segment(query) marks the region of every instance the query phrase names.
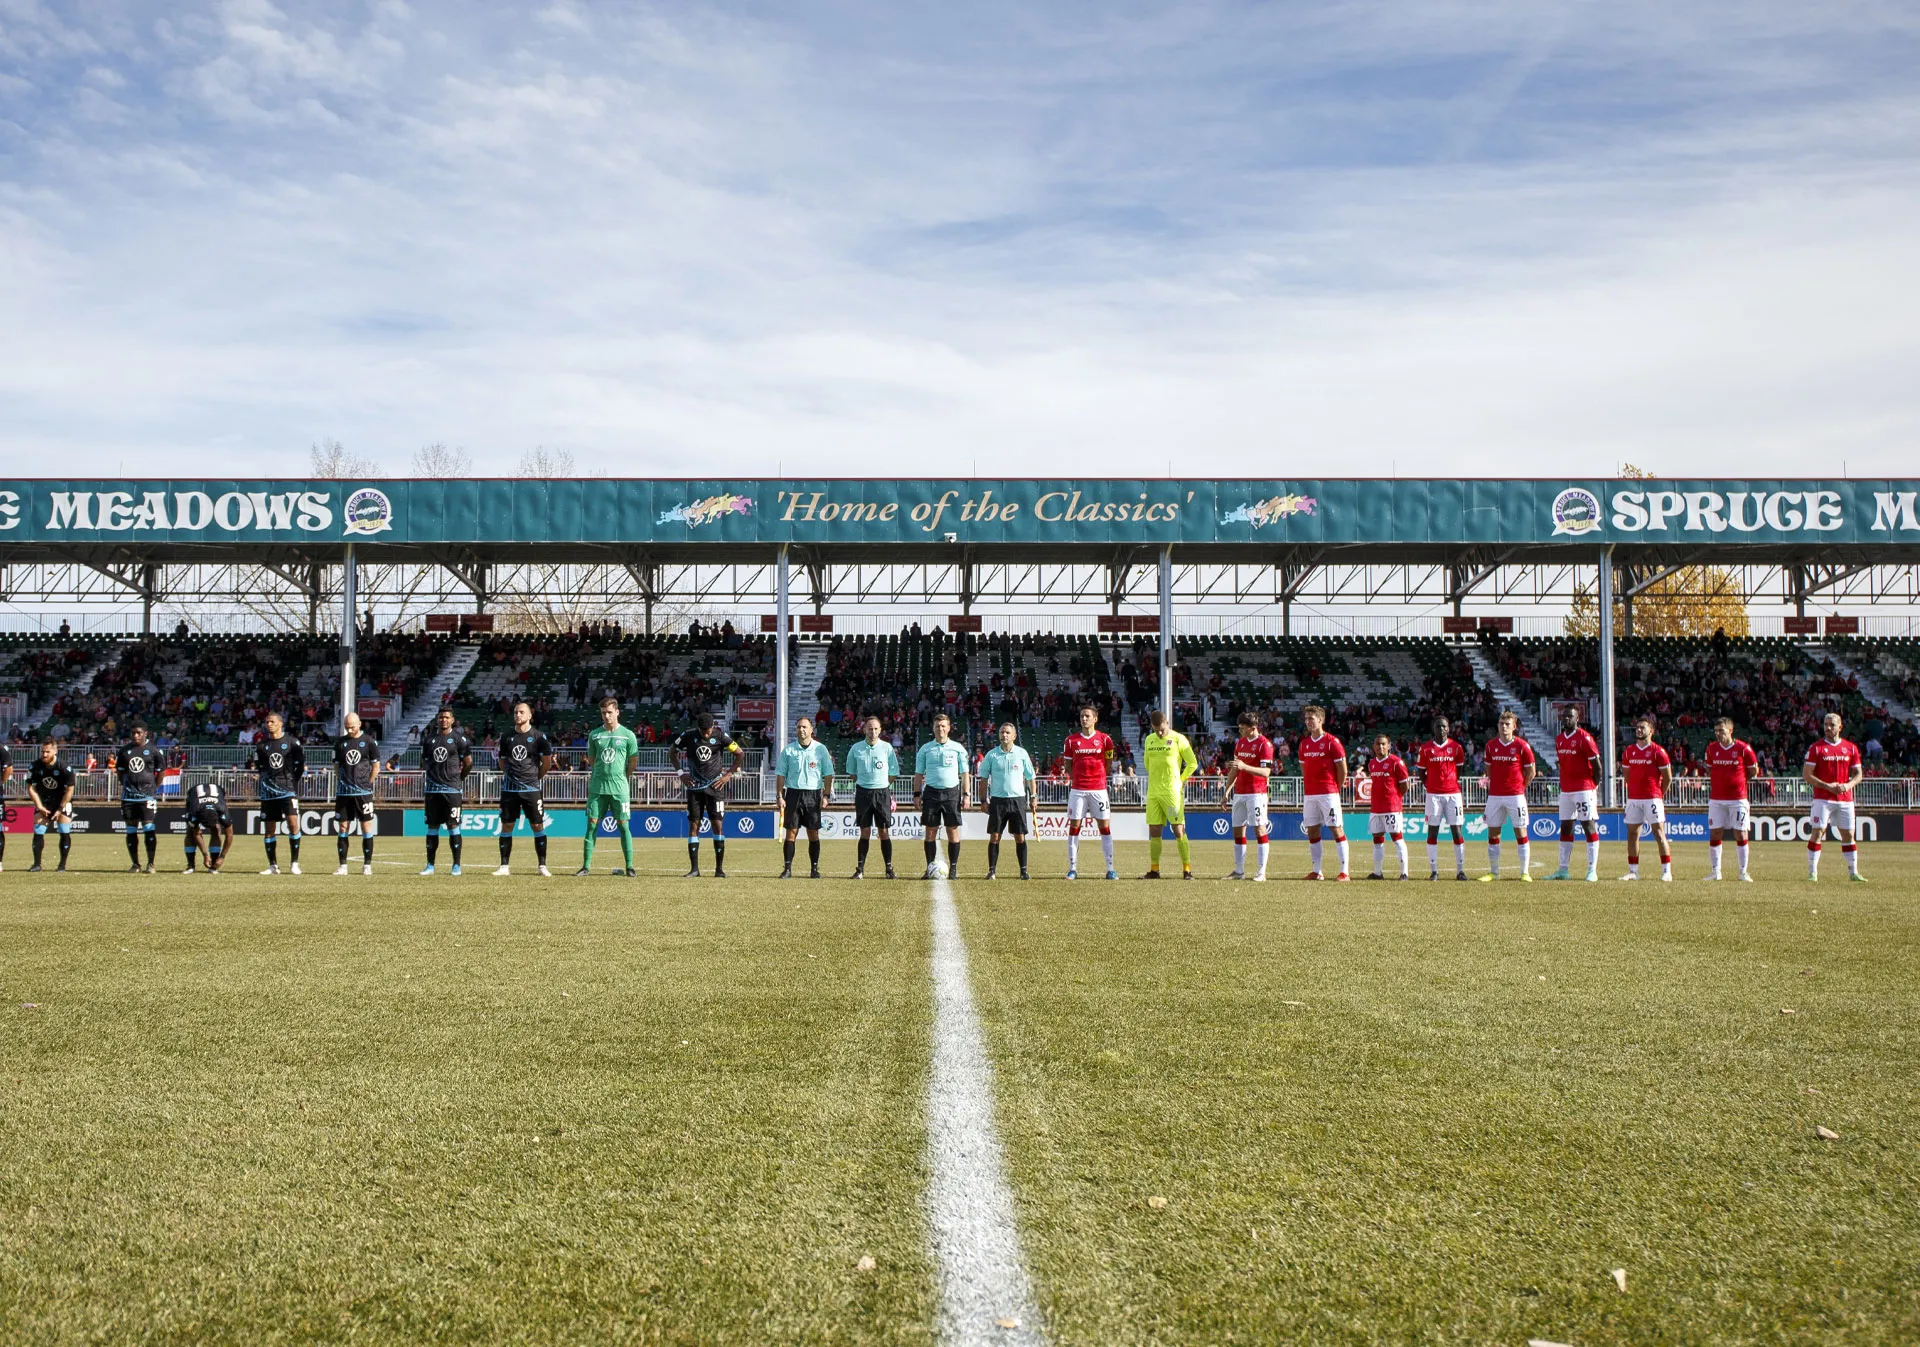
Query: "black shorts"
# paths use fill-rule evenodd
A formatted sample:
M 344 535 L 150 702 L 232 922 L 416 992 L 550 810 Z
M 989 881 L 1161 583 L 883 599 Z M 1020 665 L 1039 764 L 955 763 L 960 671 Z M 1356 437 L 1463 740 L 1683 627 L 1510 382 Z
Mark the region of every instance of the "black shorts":
M 690 836 L 698 836 L 702 819 L 707 819 L 711 821 L 715 837 L 722 834 L 725 806 L 717 792 L 692 788 L 687 791 L 687 808 Z
M 928 828 L 944 827 L 957 828 L 961 826 L 961 791 L 959 787 L 939 788 L 928 786 L 923 788 L 921 817 L 923 825 Z
M 546 824 L 542 797 L 538 791 L 502 790 L 500 798 L 500 822 L 502 835 L 510 833 L 520 818 L 525 816 L 531 830 L 537 833 L 544 831 Z
M 277 798 L 264 798 L 259 801 L 262 820 L 267 823 L 285 822 L 296 823 L 299 810 L 298 800 L 293 797 L 281 797 Z
M 989 799 L 988 810 L 987 831 L 991 836 L 1010 831 L 1015 837 L 1024 838 L 1028 832 L 1026 797 L 994 797 Z
M 352 823 L 371 826 L 375 821 L 374 800 L 372 794 L 344 794 L 336 796 L 335 821 L 342 826 Z
M 863 829 L 875 827 L 888 830 L 892 827 L 893 798 L 890 788 L 855 787 L 855 804 L 856 826 Z
M 441 826 L 445 826 L 454 831 L 460 830 L 462 796 L 451 792 L 431 792 L 424 795 L 424 822 L 429 829 Z
M 121 818 L 126 827 L 131 830 L 144 830 L 154 826 L 158 818 L 159 800 L 152 798 L 144 800 L 123 800 L 121 804 Z
M 217 836 L 223 833 L 230 825 L 229 817 L 226 809 L 216 808 L 203 808 L 189 814 L 186 821 L 189 827 Z
M 785 806 L 783 826 L 788 829 L 806 829 L 816 831 L 821 827 L 821 792 L 817 790 L 804 790 L 788 789 L 785 793 Z

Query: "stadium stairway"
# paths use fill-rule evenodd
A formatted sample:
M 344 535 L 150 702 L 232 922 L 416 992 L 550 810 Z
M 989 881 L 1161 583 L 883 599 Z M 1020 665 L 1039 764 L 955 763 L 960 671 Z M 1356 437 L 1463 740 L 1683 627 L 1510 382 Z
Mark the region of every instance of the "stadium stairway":
M 1536 712 L 1518 695 L 1481 648 L 1470 643 L 1463 649 L 1478 684 L 1493 694 L 1502 711 L 1512 711 L 1518 718 L 1518 732 L 1539 753 L 1550 753 L 1556 734 L 1541 723 Z
M 31 708 L 23 724 L 37 729 L 45 724 L 52 714 L 54 705 L 67 694 L 84 694 L 90 691 L 95 678 L 103 670 L 120 659 L 131 642 L 110 645 L 76 673 L 74 677 L 54 689 L 39 706 Z
M 406 705 L 402 724 L 390 736 L 389 741 L 397 747 L 405 746 L 414 730 L 424 736 L 426 728 L 439 711 L 446 695 L 459 688 L 478 661 L 480 650 L 478 643 L 456 645 L 433 678 Z
M 812 718 L 818 714 L 818 690 L 826 676 L 828 649 L 825 643 L 802 643 L 790 666 L 790 704 L 794 709 L 794 719 L 802 715 Z
M 1875 658 L 1869 653 L 1866 659 L 1855 659 L 1851 650 L 1845 656 L 1822 643 L 1806 643 L 1802 648 L 1811 659 L 1829 661 L 1842 676 L 1856 679 L 1861 693 L 1874 702 L 1883 705 L 1895 719 L 1910 725 L 1916 724 L 1916 712 L 1891 693 L 1878 668 L 1870 666 L 1867 661 Z
M 1127 745 L 1132 755 L 1132 761 L 1137 764 L 1144 762 L 1143 751 L 1143 735 L 1138 722 L 1137 708 L 1130 708 L 1121 714 L 1119 722 L 1120 737 Z M 1125 687 L 1118 663 L 1118 647 L 1107 645 L 1103 639 L 1100 649 L 1108 670 L 1110 687 L 1117 690 Z

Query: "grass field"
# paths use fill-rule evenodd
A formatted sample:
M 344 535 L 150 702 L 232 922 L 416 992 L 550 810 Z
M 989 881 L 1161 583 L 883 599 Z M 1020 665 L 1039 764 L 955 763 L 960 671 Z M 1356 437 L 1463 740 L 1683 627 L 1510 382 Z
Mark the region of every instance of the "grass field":
M 927 1341 L 936 1298 L 922 1204 L 929 1030 L 929 900 L 923 883 L 773 882 L 774 848 L 736 844 L 731 884 L 681 882 L 682 846 L 643 843 L 639 880 L 491 878 L 492 843 L 474 842 L 463 878 L 416 879 L 420 843 L 383 839 L 381 875 L 333 879 L 331 845 L 309 845 L 305 877 L 128 875 L 117 840 L 80 840 L 75 874 L 28 876 L 14 837 L 0 896 L 0 1342 Z M 1911 1342 L 1920 1333 L 1920 848 L 1866 851 L 1871 886 L 1846 885 L 1837 853 L 1811 888 L 1797 848 L 1761 848 L 1756 885 L 1265 885 L 960 881 L 955 888 L 997 1079 L 1001 1136 L 1047 1331 L 1056 1342 Z M 1274 873 L 1304 871 L 1304 848 L 1280 847 Z M 828 844 L 828 873 L 850 869 L 851 846 Z M 1036 870 L 1057 876 L 1063 848 L 1043 846 Z M 236 870 L 259 868 L 258 841 L 242 841 Z M 1122 874 L 1143 869 L 1144 847 L 1122 846 Z M 1224 848 L 1200 847 L 1201 868 L 1222 869 Z

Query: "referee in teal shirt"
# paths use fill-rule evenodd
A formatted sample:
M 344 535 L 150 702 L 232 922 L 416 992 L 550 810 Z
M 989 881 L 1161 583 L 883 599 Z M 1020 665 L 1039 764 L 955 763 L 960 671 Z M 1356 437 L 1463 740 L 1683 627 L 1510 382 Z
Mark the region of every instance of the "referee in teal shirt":
M 880 717 L 869 715 L 863 725 L 864 738 L 853 745 L 848 754 L 847 767 L 855 779 L 855 812 L 859 835 L 857 864 L 851 878 L 862 880 L 872 832 L 877 826 L 887 878 L 896 879 L 890 830 L 892 819 L 892 779 L 902 773 L 898 756 L 890 742 L 882 737 Z
M 820 833 L 823 794 L 831 787 L 835 767 L 829 750 L 813 738 L 812 720 L 802 717 L 796 724 L 796 741 L 788 743 L 780 755 L 776 773 L 777 807 L 782 814 L 785 833 L 783 850 L 784 866 L 779 878 L 791 878 L 797 833 L 804 827 L 808 833 L 811 878 L 819 879 Z
M 951 718 L 943 712 L 936 715 L 933 722 L 934 738 L 920 745 L 916 759 L 916 785 L 921 794 L 922 820 L 925 830 L 926 879 L 934 878 L 934 863 L 937 857 L 937 829 L 945 825 L 948 845 L 948 872 L 956 877 L 960 840 L 961 812 L 971 777 L 971 765 L 966 749 L 949 738 Z

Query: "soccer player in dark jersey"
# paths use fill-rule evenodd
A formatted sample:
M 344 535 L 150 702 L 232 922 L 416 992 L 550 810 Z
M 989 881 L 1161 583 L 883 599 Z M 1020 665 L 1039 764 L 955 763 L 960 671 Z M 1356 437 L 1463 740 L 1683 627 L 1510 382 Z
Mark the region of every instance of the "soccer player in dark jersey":
M 279 712 L 269 712 L 266 718 L 266 737 L 256 742 L 254 767 L 259 775 L 259 797 L 265 833 L 264 847 L 268 864 L 261 874 L 279 874 L 276 832 L 284 825 L 289 837 L 290 867 L 292 874 L 299 874 L 300 830 L 298 791 L 305 769 L 304 749 L 299 741 L 285 732 L 284 719 Z
M 203 839 L 207 856 L 207 874 L 219 873 L 231 849 L 233 829 L 225 789 L 215 781 L 205 781 L 189 787 L 185 796 L 186 818 L 185 852 L 187 873 L 194 873 L 196 866 L 196 852 Z
M 51 826 L 59 836 L 59 871 L 65 871 L 71 847 L 71 801 L 76 782 L 73 771 L 58 761 L 58 745 L 51 739 L 42 742 L 40 756 L 27 771 L 28 796 L 35 809 L 32 871 L 41 871 L 45 835 Z
M 443 826 L 447 829 L 452 862 L 451 875 L 460 876 L 462 851 L 461 812 L 465 776 L 472 769 L 471 744 L 466 734 L 455 727 L 452 709 L 442 709 L 436 718 L 435 726 L 421 743 L 421 755 L 425 771 L 424 794 L 426 837 L 426 864 L 420 873 L 425 876 L 435 874 L 439 840 L 437 829 Z
M 6 783 L 11 783 L 15 775 L 10 752 L 4 744 L 0 744 L 0 804 L 4 801 Z M 0 869 L 3 869 L 5 842 L 5 829 L 0 827 Z
M 555 765 L 555 755 L 546 736 L 533 727 L 530 703 L 519 701 L 513 707 L 514 729 L 502 738 L 498 747 L 501 776 L 499 849 L 501 863 L 494 873 L 502 877 L 510 874 L 510 861 L 518 820 L 524 816 L 532 832 L 540 877 L 549 877 L 546 825 L 541 789 L 542 779 Z
M 696 728 L 685 730 L 672 745 L 681 758 L 680 780 L 686 789 L 688 818 L 690 869 L 686 877 L 699 877 L 699 832 L 702 818 L 710 820 L 714 845 L 715 877 L 724 879 L 724 789 L 739 774 L 745 763 L 745 751 L 725 732 L 716 727 L 712 714 L 703 712 L 696 717 Z
M 349 833 L 357 829 L 361 839 L 362 875 L 372 875 L 375 830 L 374 784 L 379 772 L 379 745 L 363 732 L 361 718 L 353 711 L 343 716 L 343 733 L 333 741 L 337 780 L 335 821 L 338 830 L 336 875 L 348 874 Z
M 140 872 L 142 868 L 139 857 L 140 838 L 144 835 L 146 848 L 145 872 L 154 873 L 157 846 L 158 788 L 159 755 L 148 739 L 147 727 L 136 722 L 131 731 L 131 742 L 116 752 L 112 767 L 119 779 L 122 818 L 130 864 L 130 872 Z

